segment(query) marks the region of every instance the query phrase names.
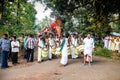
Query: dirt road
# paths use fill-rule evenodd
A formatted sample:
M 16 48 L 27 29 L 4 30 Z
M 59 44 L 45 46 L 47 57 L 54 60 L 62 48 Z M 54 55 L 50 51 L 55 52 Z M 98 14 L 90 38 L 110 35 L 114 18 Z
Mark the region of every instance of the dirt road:
M 36 61 L 32 63 L 26 63 L 26 61 L 21 59 L 20 64 L 19 64 L 15 66 L 12 66 L 10 62 L 9 64 L 11 67 L 7 69 L 1 70 L 0 71 L 0 80 L 120 80 L 120 62 L 112 60 L 99 57 L 93 57 L 93 61 L 92 66 L 85 65 L 84 67 L 83 63 L 83 59 L 82 57 L 78 59 L 69 59 L 68 65 L 65 67 L 60 67 L 59 60 L 60 62 L 60 59 L 56 59 L 49 61 L 45 61 L 41 63 L 37 63 L 37 61 Z

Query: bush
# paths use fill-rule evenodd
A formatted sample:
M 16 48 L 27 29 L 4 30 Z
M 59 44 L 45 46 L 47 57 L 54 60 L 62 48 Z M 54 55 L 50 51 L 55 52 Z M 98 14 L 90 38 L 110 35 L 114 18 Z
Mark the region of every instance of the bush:
M 99 40 L 95 42 L 95 45 L 101 47 L 105 46 L 104 45 L 103 41 L 101 40 Z
M 107 58 L 111 58 L 112 56 L 113 51 L 108 50 L 104 48 L 98 47 L 97 47 L 95 51 L 94 53 L 93 51 L 93 55 L 98 56 L 106 57 Z

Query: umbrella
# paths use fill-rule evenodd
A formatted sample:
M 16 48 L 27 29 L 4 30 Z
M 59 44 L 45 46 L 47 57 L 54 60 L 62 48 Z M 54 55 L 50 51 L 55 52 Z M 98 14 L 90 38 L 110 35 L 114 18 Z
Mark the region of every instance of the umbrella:
M 109 33 L 114 36 L 120 36 L 120 33 L 114 32 Z

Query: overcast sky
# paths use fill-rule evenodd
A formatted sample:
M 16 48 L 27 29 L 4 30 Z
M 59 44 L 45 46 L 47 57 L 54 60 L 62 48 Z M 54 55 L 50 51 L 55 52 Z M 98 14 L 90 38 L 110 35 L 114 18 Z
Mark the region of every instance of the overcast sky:
M 45 11 L 44 8 L 45 10 L 45 5 L 44 7 L 41 3 L 37 2 L 35 4 L 35 8 L 37 11 L 36 17 L 38 20 L 42 20 L 42 19 L 46 17 L 44 16 L 48 16 L 49 17 L 51 12 L 53 12 L 49 9 Z

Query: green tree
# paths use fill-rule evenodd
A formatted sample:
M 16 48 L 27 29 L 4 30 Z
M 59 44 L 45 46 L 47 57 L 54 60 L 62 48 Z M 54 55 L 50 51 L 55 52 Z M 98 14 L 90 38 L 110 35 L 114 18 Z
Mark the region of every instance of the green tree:
M 46 17 L 39 21 L 37 25 L 37 30 L 39 30 L 39 31 L 44 29 L 45 27 L 49 27 L 51 25 L 52 21 L 51 19 L 46 16 Z
M 17 0 L 10 2 L 12 1 L 6 0 L 4 2 L 4 7 L 2 21 L 3 24 L 0 24 L 1 28 L 0 26 L 0 32 L 2 33 L 6 33 L 6 32 L 10 35 L 14 34 L 19 35 L 22 33 L 34 33 L 33 29 L 35 26 L 34 27 L 35 23 L 35 18 L 36 10 L 34 9 L 34 5 L 23 0 Z
M 114 20 L 111 20 L 111 18 L 115 13 L 116 15 L 116 13 L 120 15 L 120 8 L 118 4 L 120 4 L 120 1 L 118 0 L 111 0 L 113 1 L 109 0 L 39 0 L 37 1 L 41 1 L 41 3 L 47 6 L 47 7 L 52 9 L 53 10 L 53 14 L 51 15 L 55 15 L 53 16 L 59 17 L 59 16 L 65 20 L 65 26 L 64 24 L 65 29 L 66 29 L 70 30 L 68 29 L 76 30 L 80 32 L 84 30 L 84 32 L 89 31 L 94 32 L 92 33 L 97 33 L 95 32 L 102 34 L 109 33 L 111 31 L 111 27 L 108 25 L 110 22 L 114 22 Z M 119 23 L 120 16 L 119 16 L 117 20 Z M 77 23 L 79 24 L 76 24 Z M 70 28 L 67 28 L 68 27 Z

